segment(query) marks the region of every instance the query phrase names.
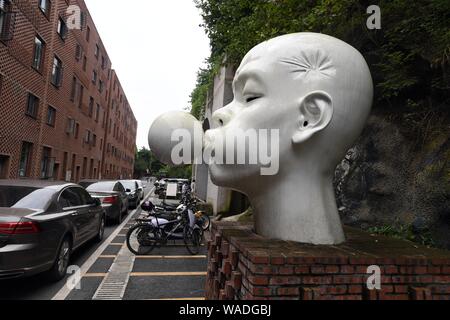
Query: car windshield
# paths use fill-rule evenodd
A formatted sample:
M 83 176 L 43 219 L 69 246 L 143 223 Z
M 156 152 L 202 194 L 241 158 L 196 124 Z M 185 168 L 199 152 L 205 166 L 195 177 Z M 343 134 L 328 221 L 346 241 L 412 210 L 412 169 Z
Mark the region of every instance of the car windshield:
M 129 189 L 133 191 L 136 190 L 136 182 L 134 181 L 120 181 L 124 187 L 125 189 Z
M 113 191 L 114 187 L 116 184 L 116 182 L 102 182 L 100 183 L 96 183 L 91 185 L 86 189 L 87 191 L 98 192 L 108 192 Z
M 50 189 L 41 189 L 33 187 L 7 186 L 0 186 L 0 207 L 16 208 L 25 209 L 32 209 L 43 210 L 47 209 L 55 192 L 54 190 Z

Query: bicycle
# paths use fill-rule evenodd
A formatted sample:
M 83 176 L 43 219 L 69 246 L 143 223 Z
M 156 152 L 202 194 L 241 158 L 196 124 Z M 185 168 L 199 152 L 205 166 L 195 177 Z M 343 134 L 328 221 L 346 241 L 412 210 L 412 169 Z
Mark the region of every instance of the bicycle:
M 203 232 L 196 223 L 195 215 L 186 205 L 180 205 L 178 209 L 176 218 L 171 218 L 172 213 L 163 213 L 154 211 L 154 205 L 148 202 L 141 207 L 149 213 L 149 217 L 144 219 L 136 219 L 136 224 L 127 231 L 126 241 L 128 249 L 135 255 L 144 255 L 148 254 L 156 247 L 166 246 L 169 240 L 182 240 L 190 254 L 195 255 L 199 253 L 201 243 L 203 236 Z

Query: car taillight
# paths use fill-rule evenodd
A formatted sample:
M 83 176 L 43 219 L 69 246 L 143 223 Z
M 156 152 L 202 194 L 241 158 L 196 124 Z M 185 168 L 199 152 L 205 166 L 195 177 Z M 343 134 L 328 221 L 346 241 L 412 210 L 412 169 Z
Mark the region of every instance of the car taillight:
M 10 235 L 17 234 L 31 234 L 38 233 L 40 230 L 38 226 L 35 222 L 29 221 L 21 221 L 23 222 L 5 223 L 0 223 L 0 234 L 6 234 Z
M 118 198 L 116 197 L 107 197 L 103 199 L 103 203 L 108 204 L 114 204 L 116 203 Z

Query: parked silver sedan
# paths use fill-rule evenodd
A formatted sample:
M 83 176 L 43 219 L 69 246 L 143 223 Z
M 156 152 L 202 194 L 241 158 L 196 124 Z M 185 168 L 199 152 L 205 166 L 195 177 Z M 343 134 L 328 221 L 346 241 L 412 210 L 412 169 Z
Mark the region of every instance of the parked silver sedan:
M 107 219 L 115 222 L 113 223 L 120 224 L 123 218 L 128 212 L 129 203 L 127 192 L 131 192 L 131 189 L 126 189 L 121 182 L 117 181 L 102 181 L 89 185 L 86 189 L 93 198 L 97 199 L 101 202 L 106 214 Z
M 0 180 L 0 279 L 21 277 L 46 272 L 51 280 L 60 280 L 66 275 L 71 253 L 89 240 L 94 239 L 101 241 L 104 235 L 105 219 L 105 213 L 99 201 L 92 198 L 81 186 L 64 182 L 54 182 L 19 180 Z

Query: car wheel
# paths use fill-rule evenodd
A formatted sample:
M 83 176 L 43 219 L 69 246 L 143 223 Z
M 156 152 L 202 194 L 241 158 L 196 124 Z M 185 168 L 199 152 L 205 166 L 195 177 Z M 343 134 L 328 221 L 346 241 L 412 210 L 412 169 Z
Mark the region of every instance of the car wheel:
M 102 241 L 104 237 L 105 225 L 106 220 L 104 216 L 101 219 L 99 230 L 97 236 L 96 235 L 96 240 L 97 242 L 101 242 Z
M 60 246 L 57 255 L 56 260 L 52 268 L 48 274 L 50 280 L 55 282 L 59 281 L 65 277 L 67 273 L 67 269 L 69 265 L 72 248 L 72 245 L 69 237 L 65 237 Z

